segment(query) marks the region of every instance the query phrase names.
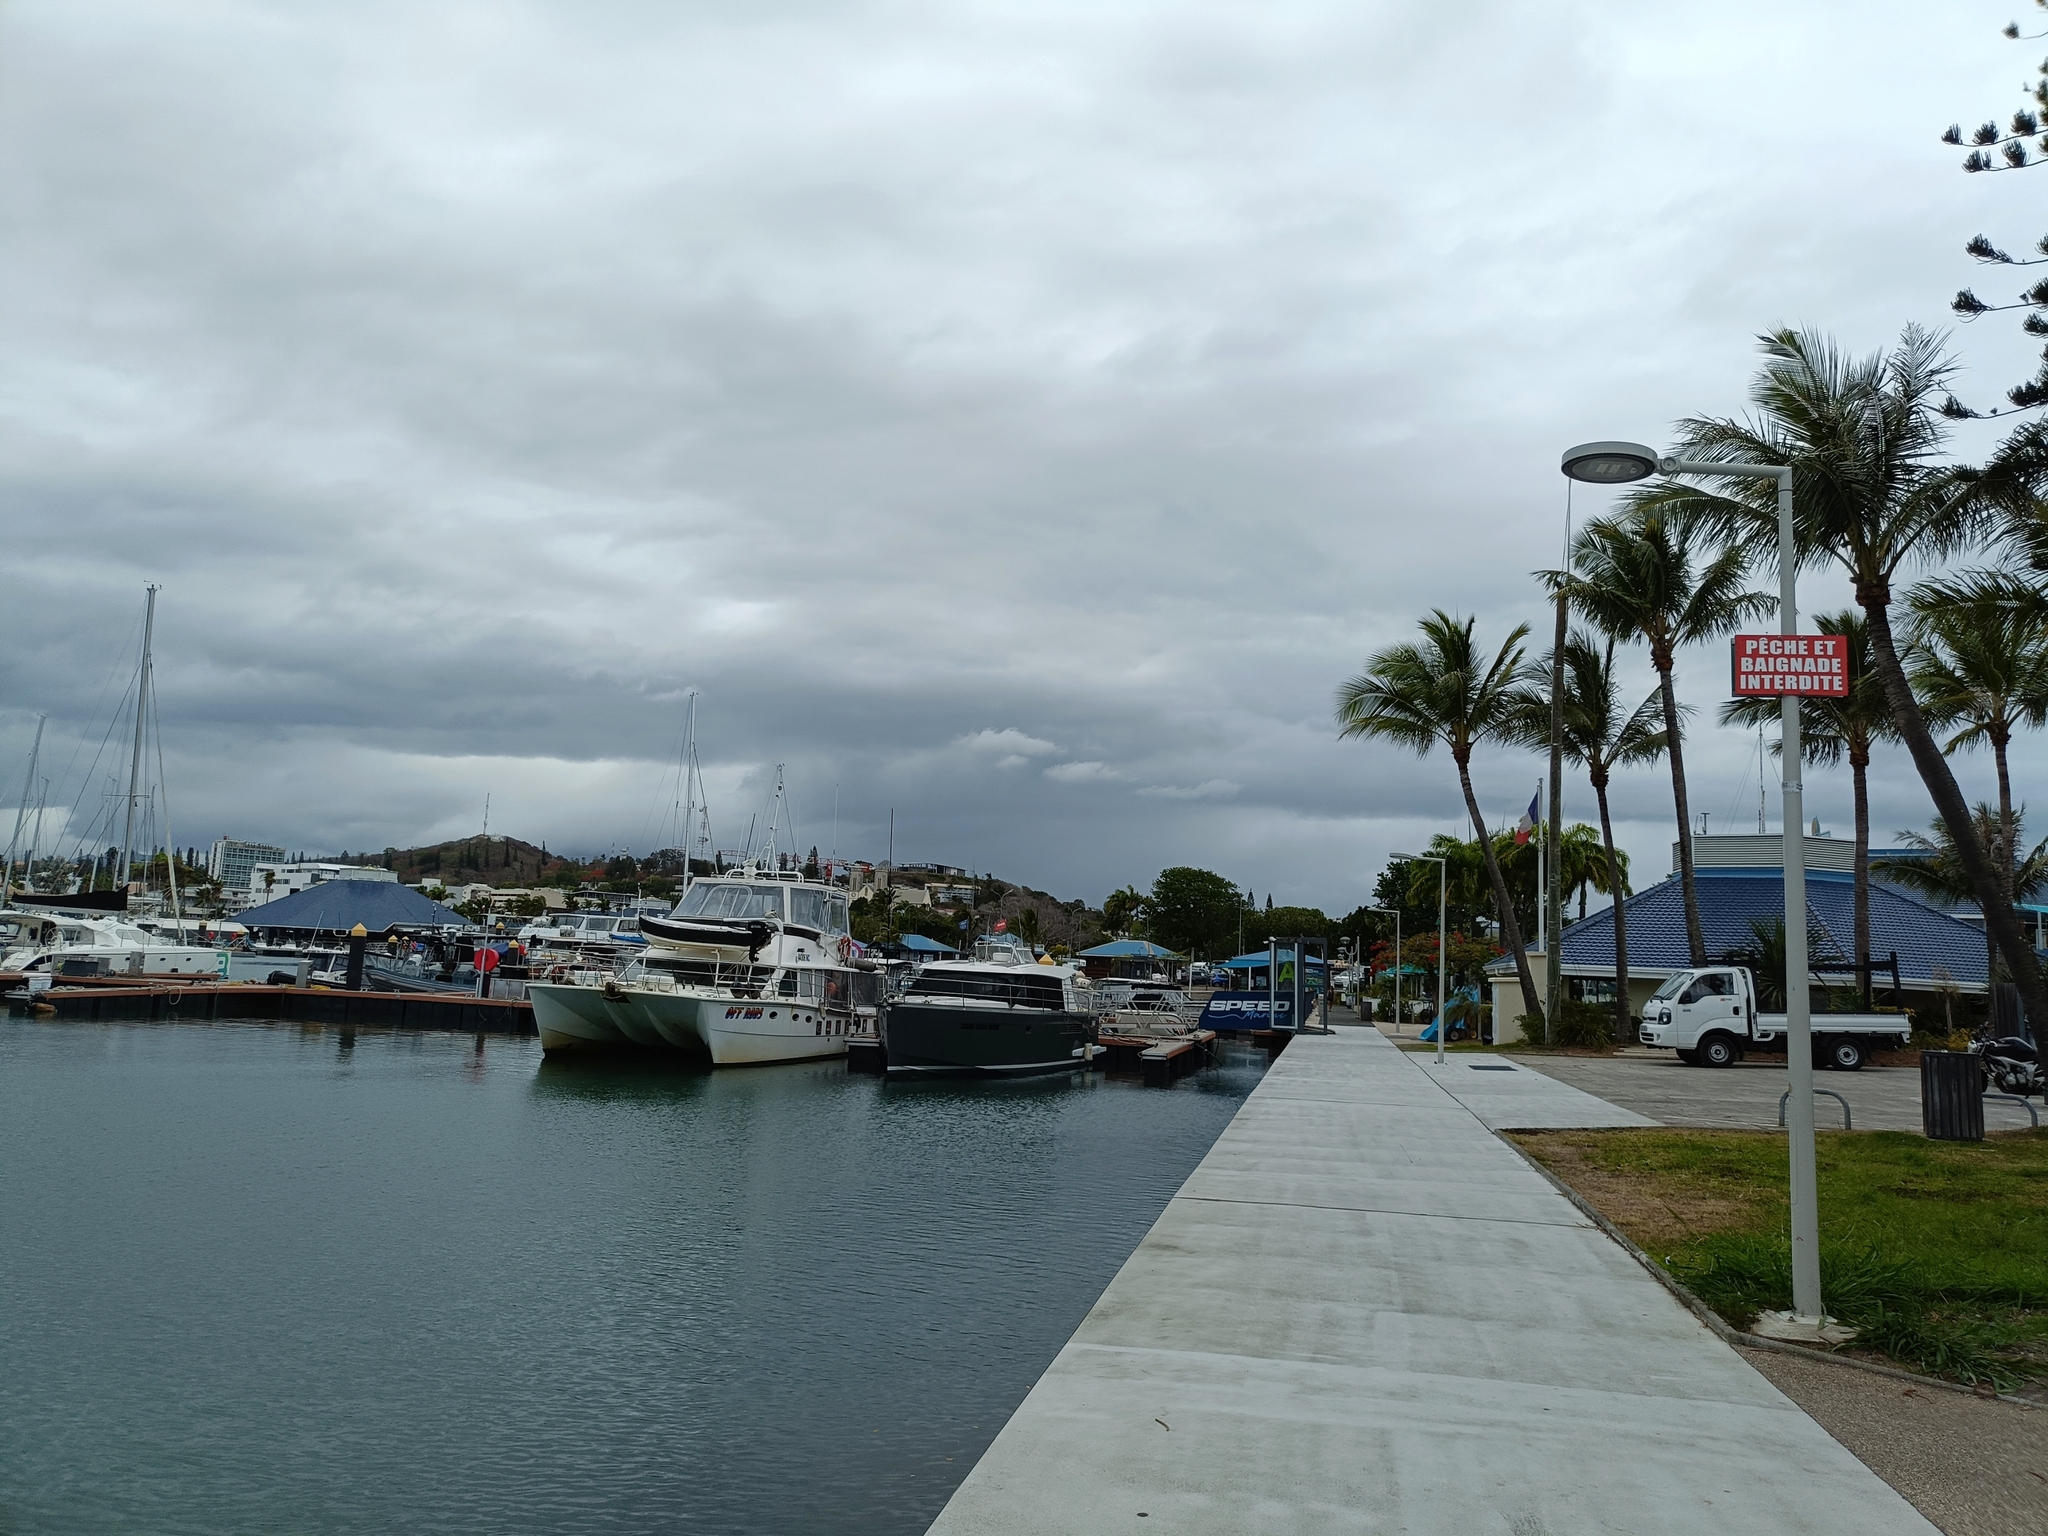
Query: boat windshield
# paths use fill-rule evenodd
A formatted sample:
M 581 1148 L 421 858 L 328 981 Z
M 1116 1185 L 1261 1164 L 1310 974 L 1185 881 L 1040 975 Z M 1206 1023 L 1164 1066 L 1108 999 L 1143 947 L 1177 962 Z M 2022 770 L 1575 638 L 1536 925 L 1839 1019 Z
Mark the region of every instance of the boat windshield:
M 744 883 L 700 883 L 692 886 L 675 909 L 674 915 L 746 920 L 760 918 L 780 919 L 783 915 L 782 904 L 783 888 L 777 885 Z

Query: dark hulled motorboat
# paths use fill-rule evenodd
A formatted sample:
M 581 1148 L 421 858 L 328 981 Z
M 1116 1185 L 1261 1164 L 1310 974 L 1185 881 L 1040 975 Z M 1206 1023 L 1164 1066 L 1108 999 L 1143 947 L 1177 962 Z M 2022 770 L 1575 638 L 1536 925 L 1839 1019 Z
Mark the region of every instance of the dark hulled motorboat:
M 880 1024 L 888 1075 L 1028 1075 L 1075 1070 L 1086 1066 L 1092 1052 L 1095 1012 L 1088 980 L 1074 967 L 1036 964 L 1029 950 L 1013 939 L 1002 935 L 977 943 L 975 958 L 928 963 L 911 981 L 903 994 L 882 1006 Z

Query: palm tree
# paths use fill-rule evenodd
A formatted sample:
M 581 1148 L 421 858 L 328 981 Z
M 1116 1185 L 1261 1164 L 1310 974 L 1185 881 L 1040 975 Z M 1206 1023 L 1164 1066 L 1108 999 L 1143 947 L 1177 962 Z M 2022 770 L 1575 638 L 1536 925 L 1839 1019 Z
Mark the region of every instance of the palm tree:
M 1565 828 L 1559 843 L 1560 852 L 1561 886 L 1567 896 L 1576 893 L 1579 909 L 1576 921 L 1586 920 L 1589 892 L 1620 898 L 1633 894 L 1628 882 L 1628 857 L 1625 851 L 1613 849 L 1614 863 L 1609 863 L 1601 830 L 1580 822 Z
M 1147 897 L 1128 885 L 1111 893 L 1104 901 L 1103 909 L 1105 924 L 1114 936 L 1126 936 L 1135 931 L 1141 924 L 1147 909 Z
M 1942 745 L 1948 755 L 1967 747 L 1989 745 L 1994 757 L 2000 818 L 1992 854 L 2009 901 L 2017 897 L 2013 881 L 2017 850 L 2008 752 L 2014 730 L 2048 722 L 2048 619 L 2032 589 L 2000 573 L 1977 572 L 1921 584 L 1908 594 L 1915 639 L 1905 658 L 1907 674 L 1930 728 L 1954 731 Z
M 1526 624 L 1513 629 L 1489 663 L 1474 642 L 1474 618 L 1458 619 L 1438 609 L 1421 621 L 1422 642 L 1395 645 L 1372 656 L 1365 672 L 1339 687 L 1335 709 L 1342 736 L 1386 739 L 1426 756 L 1438 743 L 1447 747 L 1453 760 L 1500 915 L 1503 940 L 1513 955 L 1527 1017 L 1542 1016 L 1521 931 L 1473 788 L 1469 770 L 1472 752 L 1481 741 L 1513 739 L 1514 694 L 1522 678 Z
M 1889 704 L 1872 672 L 1868 622 L 1861 613 L 1851 609 L 1815 619 L 1821 633 L 1847 637 L 1850 694 L 1844 699 L 1805 698 L 1801 703 L 1801 747 L 1805 763 L 1833 767 L 1846 757 L 1851 770 L 1854 806 L 1854 950 L 1859 990 L 1866 1011 L 1870 1005 L 1869 828 L 1868 770 L 1873 742 L 1897 738 Z M 1742 698 L 1722 705 L 1720 722 L 1754 728 L 1782 723 L 1780 701 L 1770 698 Z
M 1616 767 L 1652 761 L 1666 749 L 1660 692 L 1654 692 L 1627 712 L 1614 666 L 1615 641 L 1609 637 L 1602 645 L 1582 630 L 1570 636 L 1564 650 L 1562 729 L 1563 753 L 1568 760 L 1586 769 L 1599 806 L 1601 839 L 1607 870 L 1607 884 L 1598 888 L 1614 897 L 1616 973 L 1616 1040 L 1626 1042 L 1631 1031 L 1624 899 L 1628 892 L 1626 856 L 1615 847 L 1608 796 L 1611 773 Z M 1526 688 L 1519 696 L 1517 714 L 1520 739 L 1532 747 L 1548 744 L 1551 706 L 1547 692 Z
M 1927 855 L 1917 859 L 1879 859 L 1873 868 L 1882 879 L 1950 907 L 1976 899 L 1976 887 L 1944 819 L 1931 824 L 1930 835 L 1901 831 L 1900 840 Z M 2048 882 L 2048 838 L 2015 862 L 2013 884 L 2017 899 L 2023 899 Z M 1973 810 L 1974 829 L 1981 844 L 1989 844 L 2007 823 L 2002 813 L 1982 801 Z M 2020 840 L 2024 811 L 2014 810 L 2009 824 L 2016 848 Z M 1993 937 L 1986 928 L 1987 978 L 1996 956 Z
M 1894 581 L 1908 562 L 1938 563 L 1989 537 L 2020 539 L 2041 518 L 2034 488 L 2048 473 L 2042 432 L 2018 432 L 1981 468 L 1938 462 L 1948 428 L 1939 408 L 1955 366 L 1934 335 L 1909 326 L 1892 353 L 1851 360 L 1823 339 L 1784 329 L 1761 338 L 1766 362 L 1750 392 L 1758 414 L 1752 422 L 1694 417 L 1679 424 L 1677 452 L 1686 459 L 1785 463 L 1793 467 L 1796 557 L 1801 564 L 1833 562 L 1849 577 L 1869 627 L 1872 666 L 1893 717 L 1954 846 L 1956 856 L 2031 1017 L 2048 1017 L 2048 985 L 1968 806 L 1905 675 L 1891 621 Z M 1646 486 L 1630 498 L 1635 508 L 1706 523 L 1747 543 L 1761 558 L 1776 561 L 1776 493 L 1768 482 L 1731 477 L 1718 492 L 1675 480 Z
M 1774 606 L 1768 595 L 1745 589 L 1747 554 L 1736 547 L 1708 548 L 1698 525 L 1667 516 L 1653 505 L 1587 523 L 1573 543 L 1570 574 L 1551 573 L 1550 580 L 1565 582 L 1572 602 L 1612 640 L 1646 642 L 1658 676 L 1663 718 L 1663 747 L 1669 759 L 1677 823 L 1682 902 L 1692 963 L 1698 967 L 1707 963 L 1694 871 L 1690 812 L 1682 748 L 1682 722 L 1673 681 L 1675 654 L 1684 647 L 1709 640 Z

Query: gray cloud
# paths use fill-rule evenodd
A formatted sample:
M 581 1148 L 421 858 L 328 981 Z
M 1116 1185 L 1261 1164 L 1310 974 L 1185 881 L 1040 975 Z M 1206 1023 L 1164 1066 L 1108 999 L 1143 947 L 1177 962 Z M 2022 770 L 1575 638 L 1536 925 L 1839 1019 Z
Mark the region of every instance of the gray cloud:
M 939 857 L 1092 897 L 1174 862 L 1206 863 L 1282 900 L 1361 900 L 1386 849 L 1462 822 L 1449 764 L 1332 739 L 1331 690 L 1430 605 L 1479 613 L 1487 636 L 1542 614 L 1526 572 L 1554 560 L 1563 509 L 1560 446 L 1741 406 L 1755 330 L 1790 320 L 1879 346 L 1907 319 L 1939 320 L 1970 231 L 2032 216 L 1956 174 L 1932 133 L 2005 101 L 1999 21 L 1888 4 L 1851 31 L 1826 7 L 1746 4 L 1699 16 L 1581 0 L 1564 8 L 1139 4 L 1126 7 L 329 5 L 191 11 L 96 0 L 10 7 L 0 34 L 0 510 L 9 534 L 0 796 L 42 710 L 72 779 L 52 797 L 93 810 L 105 784 L 83 778 L 119 687 L 144 580 L 164 583 L 159 651 L 174 826 L 338 850 L 459 834 L 479 821 L 560 847 L 652 846 L 690 688 L 721 842 L 737 842 L 784 764 L 803 839 L 879 855 L 895 810 L 898 857 Z M 1697 805 L 1739 821 L 1753 742 L 1700 726 Z M 1638 867 L 1664 868 L 1669 798 L 1643 773 L 1616 790 Z M 1489 815 L 1512 818 L 1533 788 L 1534 759 L 1493 751 L 1474 770 Z M 1882 764 L 1879 827 L 1928 819 L 1909 768 Z M 1694 656 L 1681 677 L 1704 715 L 1718 694 L 1717 659 Z M 1846 823 L 1847 787 L 1816 774 L 1808 795 L 1823 820 Z M 1988 380 L 2022 354 L 1988 332 L 1967 339 Z M 1842 121 L 1861 124 L 1852 155 L 1823 151 Z

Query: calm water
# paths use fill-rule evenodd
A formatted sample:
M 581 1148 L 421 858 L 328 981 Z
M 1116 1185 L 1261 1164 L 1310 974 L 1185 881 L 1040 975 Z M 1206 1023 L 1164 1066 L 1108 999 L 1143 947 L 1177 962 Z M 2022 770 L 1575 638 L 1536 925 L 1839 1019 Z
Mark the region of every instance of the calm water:
M 543 1065 L 535 1043 L 245 1026 L 0 1024 L 0 1532 L 918 1532 L 931 1519 L 1256 1082 L 1255 1053 L 1165 1091 L 1101 1082 L 888 1085 L 823 1065 L 698 1074 Z

